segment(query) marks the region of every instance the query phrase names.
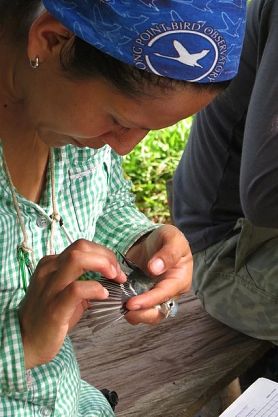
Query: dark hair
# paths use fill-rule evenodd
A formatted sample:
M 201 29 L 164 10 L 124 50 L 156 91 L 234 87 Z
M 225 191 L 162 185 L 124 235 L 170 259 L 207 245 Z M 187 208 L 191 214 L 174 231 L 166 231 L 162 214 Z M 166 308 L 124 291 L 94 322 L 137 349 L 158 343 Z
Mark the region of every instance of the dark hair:
M 28 31 L 36 15 L 43 6 L 41 0 L 0 0 L 0 20 L 1 32 L 7 33 L 11 38 L 13 40 L 17 42 L 21 42 L 26 40 L 28 35 Z
M 65 45 L 61 52 L 61 65 L 67 76 L 76 79 L 87 79 L 94 76 L 100 76 L 104 78 L 121 91 L 127 94 L 132 95 L 145 94 L 147 86 L 158 86 L 163 89 L 171 89 L 175 87 L 189 86 L 200 92 L 204 90 L 221 90 L 227 87 L 229 82 L 201 84 L 182 81 L 161 77 L 149 72 L 138 69 L 130 65 L 121 62 L 95 48 L 77 37 L 74 37 L 72 42 Z M 15 43 L 27 42 L 28 30 L 42 6 L 41 0 L 0 0 L 0 23 L 2 30 L 8 34 Z

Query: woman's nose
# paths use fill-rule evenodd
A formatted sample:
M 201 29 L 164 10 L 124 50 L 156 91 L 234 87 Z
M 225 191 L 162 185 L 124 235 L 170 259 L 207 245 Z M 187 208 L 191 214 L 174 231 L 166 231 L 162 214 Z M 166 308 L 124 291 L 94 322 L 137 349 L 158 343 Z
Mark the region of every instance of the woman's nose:
M 128 153 L 133 150 L 134 147 L 143 140 L 148 133 L 150 131 L 148 131 L 144 129 L 131 129 L 131 130 L 125 139 L 122 143 L 122 145 L 126 147 L 126 153 Z

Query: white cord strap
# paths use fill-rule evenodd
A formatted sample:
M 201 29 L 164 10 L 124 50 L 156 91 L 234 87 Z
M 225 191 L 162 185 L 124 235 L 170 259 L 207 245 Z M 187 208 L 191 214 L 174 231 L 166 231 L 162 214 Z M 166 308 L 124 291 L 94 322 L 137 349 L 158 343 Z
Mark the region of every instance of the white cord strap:
M 48 253 L 52 255 L 55 254 L 54 243 L 56 234 L 57 224 L 62 223 L 60 215 L 57 208 L 57 204 L 55 188 L 55 175 L 54 156 L 54 152 L 52 148 L 50 151 L 50 166 L 51 188 L 52 209 L 51 220 L 51 226 Z M 31 254 L 33 265 L 35 264 L 34 259 L 34 253 L 32 248 L 29 244 L 29 240 L 22 214 L 18 201 L 16 194 L 15 188 L 13 184 L 10 172 L 5 159 L 3 156 L 3 162 L 9 183 L 12 195 L 12 197 L 17 216 L 19 223 L 23 236 L 23 240 L 20 246 L 24 252 Z
M 62 224 L 62 220 L 61 216 L 58 211 L 57 204 L 55 186 L 55 174 L 54 155 L 54 151 L 52 148 L 50 151 L 50 167 L 51 183 L 51 187 L 52 209 L 52 213 L 50 217 L 51 219 L 51 228 L 49 244 L 49 251 L 50 255 L 54 255 L 55 254 L 54 243 L 57 227 L 57 225 Z
M 10 172 L 7 165 L 5 158 L 3 156 L 3 162 L 4 166 L 7 176 L 9 182 L 10 188 L 12 195 L 13 202 L 16 212 L 19 223 L 23 236 L 23 240 L 20 246 L 24 252 L 29 253 L 31 256 L 33 264 L 34 264 L 34 255 L 32 247 L 30 246 L 29 245 L 28 235 L 25 226 L 21 210 L 19 206 L 18 200 L 16 194 L 15 188 L 12 181 Z

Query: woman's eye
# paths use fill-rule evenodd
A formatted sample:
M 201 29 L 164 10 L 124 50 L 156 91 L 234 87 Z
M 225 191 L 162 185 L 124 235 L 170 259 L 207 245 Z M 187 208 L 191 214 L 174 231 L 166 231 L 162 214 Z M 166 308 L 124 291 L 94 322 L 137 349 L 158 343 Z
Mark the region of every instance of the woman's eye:
M 122 131 L 128 131 L 130 128 L 125 127 L 120 124 L 117 120 L 113 118 L 113 122 L 115 126 L 116 126 Z
M 121 131 L 125 131 L 124 132 L 129 130 L 131 129 L 120 125 L 119 124 Z
M 117 124 L 117 129 L 118 133 L 122 134 L 126 133 L 131 129 L 126 127 L 125 127 L 121 125 L 118 123 Z

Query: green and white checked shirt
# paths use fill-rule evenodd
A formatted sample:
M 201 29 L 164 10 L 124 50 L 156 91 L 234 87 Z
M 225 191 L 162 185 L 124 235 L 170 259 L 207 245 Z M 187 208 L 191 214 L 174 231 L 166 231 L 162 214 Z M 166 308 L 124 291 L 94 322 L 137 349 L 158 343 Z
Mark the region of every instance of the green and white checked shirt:
M 17 247 L 22 241 L 22 235 L 17 218 L 8 181 L 3 166 L 3 153 L 0 141 L 0 263 L 1 267 L 0 288 L 0 417 L 35 417 L 44 416 L 67 417 L 113 417 L 114 413 L 101 393 L 80 379 L 79 370 L 69 337 L 67 337 L 58 355 L 48 364 L 34 368 L 26 373 L 20 329 L 17 312 L 18 306 L 25 294 L 17 256 Z M 56 193 L 59 211 L 62 216 L 66 230 L 73 240 L 83 238 L 95 241 L 124 254 L 140 236 L 157 227 L 135 208 L 134 198 L 130 193 L 130 184 L 123 177 L 120 158 L 107 146 L 97 150 L 75 148 L 70 145 L 54 151 Z M 18 199 L 24 219 L 25 224 L 37 261 L 47 254 L 50 229 L 49 217 L 52 212 L 50 177 L 48 172 L 47 183 L 39 205 L 31 202 L 19 195 Z M 58 229 L 55 240 L 55 248 L 57 255 L 70 244 L 62 230 Z

